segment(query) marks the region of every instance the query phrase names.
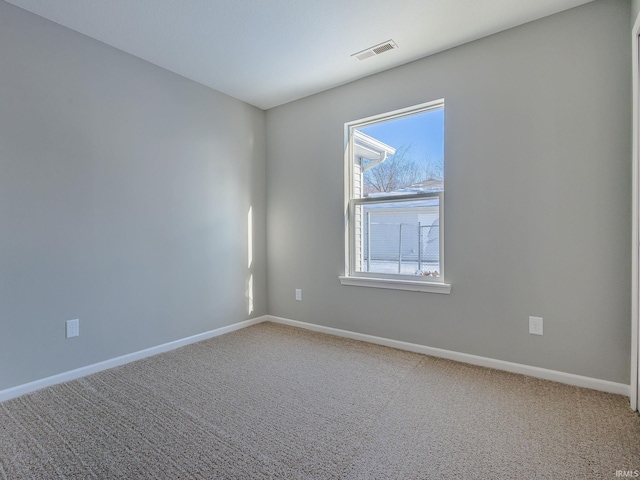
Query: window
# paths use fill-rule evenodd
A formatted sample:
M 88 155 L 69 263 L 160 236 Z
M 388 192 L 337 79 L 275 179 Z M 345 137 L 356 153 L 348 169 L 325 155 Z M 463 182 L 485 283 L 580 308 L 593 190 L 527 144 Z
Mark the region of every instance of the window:
M 450 293 L 450 285 L 444 283 L 443 247 L 444 168 L 444 99 L 345 124 L 346 144 L 346 199 L 347 231 L 346 274 L 339 278 L 343 284 L 444 293 Z

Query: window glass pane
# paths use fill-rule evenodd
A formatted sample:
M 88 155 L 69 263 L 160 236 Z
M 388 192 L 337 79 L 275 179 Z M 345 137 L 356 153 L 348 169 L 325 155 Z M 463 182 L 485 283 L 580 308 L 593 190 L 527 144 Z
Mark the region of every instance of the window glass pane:
M 439 108 L 354 128 L 354 180 L 357 184 L 354 193 L 354 198 L 373 197 L 384 195 L 420 193 L 426 191 L 442 191 L 444 187 L 443 159 L 444 155 L 444 108 Z
M 355 245 L 355 267 L 357 272 L 410 275 L 439 278 L 441 273 L 439 261 L 440 257 L 440 197 L 432 197 L 427 199 L 357 205 L 355 209 L 356 232 Z
M 401 276 L 428 281 L 443 282 L 442 263 L 442 234 L 440 226 L 442 222 L 444 182 L 444 99 L 348 124 L 350 157 L 348 194 L 350 207 L 349 214 L 348 270 L 352 275 L 371 276 L 380 278 Z

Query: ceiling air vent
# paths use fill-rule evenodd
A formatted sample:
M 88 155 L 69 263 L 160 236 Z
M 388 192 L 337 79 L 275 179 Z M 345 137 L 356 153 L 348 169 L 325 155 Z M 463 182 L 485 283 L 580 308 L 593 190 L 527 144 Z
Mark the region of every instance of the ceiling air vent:
M 350 55 L 360 61 L 376 56 L 388 51 L 399 48 L 392 39 L 387 41 L 369 48 L 360 52 Z

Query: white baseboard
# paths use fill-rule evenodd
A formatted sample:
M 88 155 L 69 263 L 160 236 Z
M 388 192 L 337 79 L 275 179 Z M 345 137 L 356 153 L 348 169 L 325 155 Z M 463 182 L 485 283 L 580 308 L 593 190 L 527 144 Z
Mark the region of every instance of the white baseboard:
M 100 362 L 14 387 L 0 391 L 0 402 L 8 400 L 50 386 L 79 378 L 111 368 L 165 352 L 190 344 L 198 342 L 257 324 L 267 320 L 266 315 L 233 324 L 174 341 Z
M 314 331 L 409 351 L 495 369 L 558 382 L 574 386 L 592 389 L 622 395 L 629 397 L 630 393 L 630 385 L 624 384 L 537 367 L 468 354 L 390 339 L 333 328 L 274 316 L 267 315 L 265 319 L 269 321 Z
M 623 395 L 629 397 L 630 393 L 630 385 L 623 384 L 552 370 L 473 355 L 390 339 L 273 316 L 265 315 L 157 346 L 90 365 L 7 389 L 0 391 L 0 403 L 49 386 L 65 382 L 148 357 L 254 325 L 265 321 L 269 321 L 314 331 L 428 355 L 529 376 L 558 382 L 570 385 Z

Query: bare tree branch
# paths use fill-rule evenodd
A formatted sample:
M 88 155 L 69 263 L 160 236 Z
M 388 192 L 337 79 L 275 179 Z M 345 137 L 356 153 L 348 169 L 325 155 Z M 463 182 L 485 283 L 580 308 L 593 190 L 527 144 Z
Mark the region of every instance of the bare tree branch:
M 408 153 L 410 149 L 410 146 L 403 146 L 397 150 L 395 154 L 382 163 L 366 171 L 364 175 L 364 180 L 365 194 L 384 192 L 393 192 L 411 186 L 428 179 L 430 171 L 435 169 L 430 166 L 431 162 L 417 162 L 409 158 Z

